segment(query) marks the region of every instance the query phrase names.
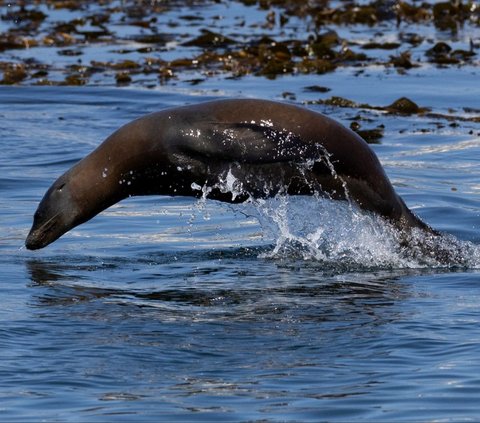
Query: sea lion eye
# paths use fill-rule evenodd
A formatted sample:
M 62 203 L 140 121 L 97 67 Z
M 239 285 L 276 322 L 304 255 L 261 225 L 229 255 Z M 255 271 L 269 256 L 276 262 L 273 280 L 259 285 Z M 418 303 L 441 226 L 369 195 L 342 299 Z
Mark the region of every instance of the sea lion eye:
M 57 189 L 57 191 L 61 192 L 63 188 L 65 185 L 65 183 L 62 183 Z

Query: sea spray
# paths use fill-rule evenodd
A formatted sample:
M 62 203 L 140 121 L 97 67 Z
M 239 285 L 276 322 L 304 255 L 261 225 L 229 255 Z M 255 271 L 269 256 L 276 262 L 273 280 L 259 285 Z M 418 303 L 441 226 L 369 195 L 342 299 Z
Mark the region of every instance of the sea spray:
M 369 267 L 411 267 L 415 265 L 406 260 L 399 254 L 397 242 L 390 226 L 384 223 L 382 219 L 374 215 L 365 213 L 345 201 L 336 201 L 317 196 L 313 197 L 297 196 L 279 196 L 270 199 L 254 202 L 262 228 L 268 231 L 275 243 L 272 250 L 261 255 L 265 258 L 299 258 L 305 260 L 314 260 L 343 265 Z
M 345 267 L 380 268 L 480 268 L 480 247 L 470 242 L 460 240 L 449 234 L 434 235 L 417 229 L 405 232 L 399 230 L 379 216 L 362 210 L 349 202 L 332 200 L 318 196 L 290 196 L 281 195 L 265 200 L 252 200 L 259 221 L 263 229 L 275 243 L 270 251 L 262 253 L 262 258 L 279 259 L 290 258 L 320 261 L 330 265 Z
M 334 200 L 322 193 L 316 193 L 311 196 L 291 196 L 286 194 L 287 188 L 278 190 L 273 196 L 267 182 L 264 188 L 265 198 L 258 198 L 248 192 L 241 180 L 235 178 L 235 167 L 231 167 L 220 176 L 215 184 L 206 185 L 192 184 L 192 188 L 199 191 L 201 195 L 196 207 L 196 213 L 206 211 L 205 204 L 210 192 L 215 189 L 223 193 L 231 193 L 233 203 L 238 197 L 247 198 L 246 204 L 235 206 L 238 210 L 247 215 L 254 216 L 259 222 L 264 232 L 264 239 L 272 241 L 272 249 L 261 253 L 260 257 L 268 259 L 298 259 L 322 262 L 329 265 L 354 268 L 414 268 L 453 267 L 476 268 L 480 267 L 480 248 L 474 244 L 460 240 L 449 234 L 442 235 L 431 234 L 416 228 L 400 230 L 376 214 L 362 210 L 351 200 L 345 182 L 343 185 L 345 200 Z M 330 162 L 328 155 L 323 154 L 317 159 L 326 161 L 330 168 L 333 177 L 339 177 Z M 299 169 L 308 170 L 312 163 L 298 164 Z

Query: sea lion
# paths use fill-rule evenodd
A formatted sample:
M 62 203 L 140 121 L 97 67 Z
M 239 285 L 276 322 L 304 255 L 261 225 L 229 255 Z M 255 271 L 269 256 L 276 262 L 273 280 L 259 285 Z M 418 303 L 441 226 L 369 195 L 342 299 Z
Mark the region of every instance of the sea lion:
M 320 194 L 335 199 L 352 201 L 363 209 L 378 214 L 400 229 L 417 228 L 434 233 L 432 229 L 411 212 L 394 190 L 375 154 L 361 137 L 337 122 L 319 113 L 297 106 L 270 101 L 247 99 L 228 99 L 169 109 L 144 116 L 125 125 L 110 136 L 97 148 L 55 181 L 41 201 L 35 214 L 33 225 L 26 241 L 27 249 L 40 249 L 51 243 L 71 229 L 87 221 L 108 207 L 129 196 L 158 194 L 163 195 L 201 196 L 227 202 L 242 202 L 250 198 L 266 198 L 277 194 L 300 195 Z

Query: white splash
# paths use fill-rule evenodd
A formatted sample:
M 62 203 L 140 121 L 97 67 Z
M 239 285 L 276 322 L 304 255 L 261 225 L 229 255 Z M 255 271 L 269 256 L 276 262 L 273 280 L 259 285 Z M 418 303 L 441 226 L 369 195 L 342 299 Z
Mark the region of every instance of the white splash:
M 232 197 L 232 201 L 235 201 L 238 195 L 243 194 L 243 186 L 242 182 L 233 175 L 231 167 L 230 167 L 227 173 L 224 177 L 219 177 L 219 181 L 215 186 L 223 193 L 231 193 Z
M 399 263 L 401 259 L 395 251 L 396 243 L 395 238 L 380 219 L 373 215 L 365 214 L 357 208 L 344 201 L 335 201 L 320 197 L 306 197 L 302 196 L 292 197 L 282 195 L 270 199 L 257 202 L 257 210 L 262 227 L 272 233 L 275 244 L 271 251 L 263 254 L 263 258 L 279 258 L 292 257 L 341 264 L 353 264 L 367 266 L 384 267 Z M 403 262 L 401 267 L 411 267 L 410 263 Z
M 333 267 L 366 268 L 420 268 L 457 267 L 480 268 L 480 247 L 469 242 L 459 240 L 450 235 L 438 236 L 428 234 L 420 230 L 413 230 L 406 240 L 405 235 L 378 216 L 361 210 L 356 206 L 346 201 L 337 201 L 317 196 L 310 197 L 280 195 L 266 200 L 253 200 L 257 217 L 263 229 L 275 243 L 272 249 L 260 256 L 269 259 L 298 259 L 323 262 Z
M 264 239 L 273 241 L 273 248 L 260 256 L 267 259 L 298 259 L 322 262 L 329 266 L 346 268 L 448 268 L 452 267 L 473 268 L 480 268 L 480 246 L 464 241 L 459 240 L 450 235 L 434 235 L 415 229 L 408 233 L 400 231 L 378 216 L 360 209 L 351 201 L 345 181 L 336 172 L 327 154 L 320 154 L 317 159 L 299 166 L 299 170 L 309 171 L 316 161 L 324 160 L 329 167 L 333 177 L 338 178 L 342 183 L 346 200 L 342 201 L 329 199 L 319 194 L 312 196 L 290 196 L 285 194 L 285 189 L 279 189 L 276 196 L 265 199 L 250 197 L 244 212 L 258 219 L 264 232 Z M 204 221 L 212 217 L 206 213 L 206 201 L 209 194 L 216 188 L 223 193 L 231 193 L 233 202 L 239 195 L 248 195 L 244 182 L 235 176 L 235 167 L 232 166 L 223 174 L 218 177 L 218 182 L 209 186 L 192 183 L 192 189 L 203 192 L 196 206 L 197 214 L 204 212 Z M 266 197 L 272 194 L 273 187 L 265 181 L 264 189 Z M 195 221 L 192 214 L 191 224 Z
M 191 185 L 192 190 L 198 191 L 202 191 L 202 187 L 198 184 L 194 182 Z

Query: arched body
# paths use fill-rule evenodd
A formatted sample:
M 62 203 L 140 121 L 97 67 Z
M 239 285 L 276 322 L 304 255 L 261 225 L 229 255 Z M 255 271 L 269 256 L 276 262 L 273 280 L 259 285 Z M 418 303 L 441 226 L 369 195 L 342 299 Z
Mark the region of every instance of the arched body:
M 361 208 L 378 214 L 402 229 L 416 227 L 429 231 L 433 231 L 414 215 L 395 192 L 375 154 L 358 135 L 328 117 L 301 107 L 268 101 L 245 99 L 241 100 L 221 100 L 165 110 L 145 116 L 125 125 L 105 140 L 99 147 L 60 177 L 49 189 L 39 205 L 26 245 L 30 249 L 43 248 L 74 227 L 90 219 L 108 207 L 129 196 L 158 194 L 165 195 L 202 196 L 202 187 L 207 187 L 208 198 L 230 202 L 240 202 L 252 197 L 267 197 L 282 193 L 293 195 L 310 195 L 317 193 L 336 199 L 348 199 L 355 202 Z

